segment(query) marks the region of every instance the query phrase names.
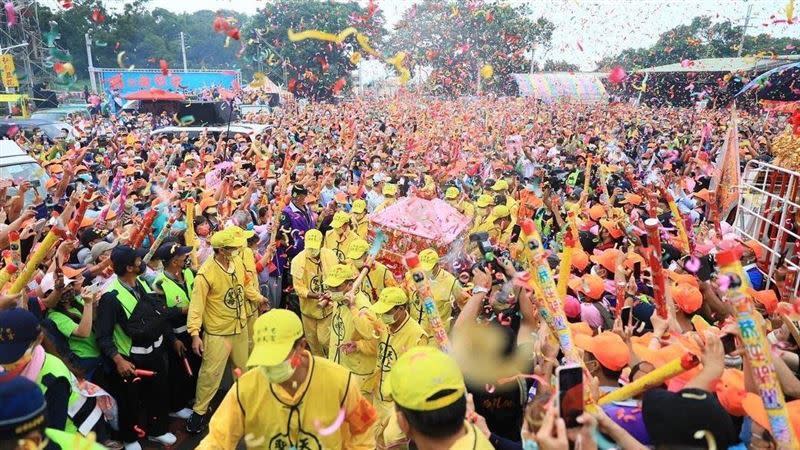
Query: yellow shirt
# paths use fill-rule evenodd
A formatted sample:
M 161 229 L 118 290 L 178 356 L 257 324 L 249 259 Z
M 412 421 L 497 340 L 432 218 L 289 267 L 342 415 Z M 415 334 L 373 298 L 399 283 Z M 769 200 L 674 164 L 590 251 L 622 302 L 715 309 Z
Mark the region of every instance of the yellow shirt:
M 466 217 L 472 220 L 475 214 L 475 207 L 470 202 L 465 200 L 455 201 L 450 200 L 448 203 Z
M 256 264 L 255 254 L 252 249 L 248 247 L 243 247 L 237 257 L 241 258 L 245 271 L 245 282 L 253 289 L 258 292 L 260 292 L 259 286 L 258 275 Z M 247 302 L 245 305 L 247 316 L 250 317 L 258 311 L 258 302 Z
M 202 328 L 209 334 L 216 335 L 226 335 L 239 334 L 246 326 L 246 317 L 245 300 L 257 302 L 261 301 L 261 294 L 246 282 L 245 268 L 240 258 L 232 258 L 229 269 L 224 268 L 215 258 L 211 257 L 205 261 L 199 270 L 195 279 L 190 301 L 187 320 L 187 329 L 190 335 L 197 336 Z
M 397 286 L 397 283 L 391 271 L 383 264 L 376 261 L 368 274 L 364 277 L 361 288 L 361 291 L 369 296 L 371 303 L 375 303 L 377 301 L 381 291 L 386 287 Z
M 365 213 L 361 219 L 353 217 L 352 221 L 354 228 L 356 234 L 362 239 L 367 240 L 369 227 L 369 221 Z
M 469 423 L 465 422 L 465 428 L 466 434 L 456 441 L 450 448 L 450 450 L 492 450 L 494 448 L 490 442 L 483 433 L 476 429 L 474 425 Z
M 396 202 L 396 198 L 386 198 L 386 200 L 378 206 L 377 206 L 373 212 L 373 214 L 377 213 L 383 210 L 392 205 Z
M 324 240 L 323 247 L 334 251 L 340 263 L 346 262 L 346 254 L 349 248 L 351 242 L 360 238 L 354 231 L 348 230 L 343 237 L 339 230 L 332 229 L 326 232 Z
M 442 322 L 446 331 L 449 332 L 451 324 L 453 303 L 462 297 L 462 288 L 455 276 L 440 268 L 439 272 L 435 278 L 429 278 L 429 282 L 432 296 Z M 428 319 L 423 310 L 422 300 L 416 290 L 416 286 L 411 278 L 410 272 L 406 276 L 412 289 L 412 299 L 410 311 L 414 319 L 422 326 L 429 335 L 433 334 Z
M 243 438 L 248 449 L 330 449 L 375 450 L 375 435 L 372 427 L 377 417 L 374 409 L 367 399 L 363 397 L 357 384 L 348 370 L 326 359 L 312 356 L 305 352 L 310 361 L 307 377 L 292 396 L 279 385 L 270 383 L 260 368 L 254 368 L 245 373 L 228 392 L 210 421 L 208 434 L 199 444 L 198 449 L 235 449 Z M 324 435 L 317 431 L 336 422 L 341 407 L 345 411 L 344 423 L 330 434 Z
M 382 325 L 377 350 L 377 357 L 375 373 L 375 380 L 378 386 L 375 390 L 373 403 L 381 414 L 388 414 L 393 411 L 392 402 L 384 384 L 393 365 L 399 357 L 412 347 L 428 344 L 428 335 L 416 321 L 407 316 L 398 330 L 392 334 L 386 325 Z
M 355 295 L 355 305 L 351 308 L 344 304 L 337 305 L 334 310 L 331 325 L 331 330 L 328 354 L 331 360 L 345 367 L 355 374 L 364 376 L 372 374 L 375 368 L 375 357 L 377 350 L 377 332 L 380 328 L 379 321 L 369 309 L 370 304 L 367 296 L 360 292 Z M 357 348 L 355 352 L 347 354 L 340 350 L 340 346 L 347 342 L 356 342 Z
M 290 270 L 292 277 L 294 289 L 299 298 L 301 313 L 306 316 L 317 319 L 324 318 L 331 314 L 333 307 L 329 306 L 323 309 L 318 303 L 317 299 L 308 299 L 309 293 L 323 293 L 323 279 L 338 262 L 336 255 L 332 250 L 325 248 L 320 249 L 319 261 L 315 262 L 309 260 L 307 250 L 303 250 L 292 259 Z

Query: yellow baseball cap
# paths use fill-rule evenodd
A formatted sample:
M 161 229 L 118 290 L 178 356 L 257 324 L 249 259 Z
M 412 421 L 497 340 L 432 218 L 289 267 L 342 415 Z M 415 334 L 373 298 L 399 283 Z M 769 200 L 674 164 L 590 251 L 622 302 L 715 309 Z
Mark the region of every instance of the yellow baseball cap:
M 330 287 L 337 287 L 341 285 L 346 281 L 353 280 L 356 276 L 353 267 L 348 264 L 336 264 L 331 269 L 324 277 L 324 284 Z
M 305 233 L 304 242 L 305 248 L 320 249 L 322 244 L 323 238 L 322 234 L 318 229 L 309 230 Z
M 275 308 L 257 318 L 253 326 L 253 349 L 247 362 L 247 367 L 260 366 L 274 366 L 283 362 L 289 354 L 297 340 L 304 335 L 302 324 L 298 316 L 289 310 Z
M 496 192 L 506 190 L 509 188 L 508 182 L 507 181 L 503 179 L 499 179 L 492 185 L 491 190 Z
M 419 259 L 422 266 L 423 270 L 429 271 L 436 265 L 439 260 L 439 256 L 434 249 L 429 248 L 424 250 L 419 253 Z
M 366 241 L 362 239 L 356 239 L 350 243 L 346 255 L 347 258 L 352 259 L 358 259 L 362 257 L 367 251 L 370 247 L 370 244 Z
M 416 411 L 434 411 L 451 405 L 463 397 L 466 392 L 464 378 L 455 360 L 438 349 L 430 346 L 418 346 L 410 349 L 398 358 L 388 376 L 387 389 L 396 403 L 404 408 Z
M 370 308 L 375 314 L 384 314 L 396 306 L 408 304 L 408 298 L 404 290 L 398 287 L 387 287 L 381 291 L 377 302 L 371 305 Z
M 448 187 L 445 193 L 445 199 L 453 199 L 457 198 L 460 192 L 456 187 L 450 186 L 452 187 Z
M 352 205 L 351 212 L 355 214 L 361 214 L 365 212 L 366 210 L 366 203 L 363 199 L 359 199 L 354 201 Z
M 246 241 L 242 238 L 237 236 L 231 228 L 226 228 L 212 235 L 210 243 L 213 248 L 238 247 L 245 245 Z
M 246 245 L 246 241 L 255 235 L 255 232 L 251 230 L 245 230 L 238 226 L 232 226 L 225 228 L 231 230 L 230 232 L 238 239 L 242 241 L 242 246 Z
M 481 194 L 476 201 L 476 206 L 483 208 L 485 208 L 489 206 L 493 201 L 493 199 L 490 195 L 486 194 Z
M 337 211 L 334 215 L 331 223 L 331 227 L 335 229 L 339 228 L 350 220 L 350 216 L 348 213 L 341 211 Z
M 392 183 L 385 183 L 382 189 L 382 194 L 385 196 L 389 196 L 394 197 L 397 193 L 397 185 Z
M 491 213 L 494 218 L 504 218 L 510 216 L 510 212 L 508 207 L 505 205 L 498 205 L 493 208 Z

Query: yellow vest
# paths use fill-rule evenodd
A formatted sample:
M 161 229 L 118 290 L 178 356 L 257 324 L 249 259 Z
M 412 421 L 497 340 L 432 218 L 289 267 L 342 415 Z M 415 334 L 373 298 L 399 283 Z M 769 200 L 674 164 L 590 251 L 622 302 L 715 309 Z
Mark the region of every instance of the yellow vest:
M 385 324 L 381 330 L 377 356 L 375 373 L 377 388 L 374 393 L 373 403 L 382 415 L 392 411 L 390 395 L 384 384 L 393 365 L 399 357 L 412 347 L 428 344 L 428 335 L 420 325 L 408 315 L 401 327 L 392 334 Z
M 355 218 L 354 217 L 352 221 L 354 226 L 355 233 L 362 239 L 367 240 L 369 227 L 369 221 L 367 218 L 366 213 L 360 220 Z
M 260 368 L 253 368 L 239 378 L 215 413 L 210 425 L 209 434 L 199 445 L 197 449 L 232 449 L 242 436 L 248 448 L 270 450 L 291 448 L 317 450 L 346 448 L 353 418 L 347 417 L 347 422 L 327 436 L 318 432 L 319 428 L 335 423 L 347 396 L 354 393 L 350 386 L 354 383 L 348 370 L 328 360 L 309 355 L 310 361 L 308 376 L 292 397 L 279 385 L 270 383 Z M 219 429 L 216 424 L 217 419 L 226 429 Z
M 452 314 L 452 308 L 456 299 L 455 294 L 461 289 L 455 284 L 459 281 L 451 274 L 441 268 L 437 277 L 429 280 L 430 287 L 433 299 L 439 313 L 440 318 L 447 332 L 450 330 Z M 422 300 L 417 292 L 410 274 L 407 272 L 406 277 L 412 287 L 413 286 L 411 307 L 410 312 L 414 320 L 418 322 L 429 335 L 433 335 L 428 319 L 423 310 Z
M 319 257 L 319 263 L 312 262 L 308 259 L 306 250 L 302 251 L 292 259 L 290 272 L 292 276 L 293 286 L 299 298 L 301 313 L 309 318 L 321 319 L 331 314 L 333 306 L 328 306 L 324 309 L 320 307 L 316 299 L 308 299 L 308 293 L 321 293 L 324 291 L 323 282 L 324 278 L 338 261 L 335 253 L 331 250 L 327 248 L 322 248 Z
M 466 434 L 459 439 L 450 446 L 450 450 L 492 450 L 494 447 L 482 432 L 476 429 L 475 425 L 470 423 L 465 422 L 465 426 Z
M 361 289 L 370 299 L 371 303 L 375 303 L 377 301 L 381 291 L 385 288 L 398 285 L 393 275 L 385 265 L 376 261 L 372 268 L 364 278 Z
M 191 336 L 197 335 L 201 327 L 208 333 L 214 335 L 231 335 L 241 333 L 246 327 L 247 317 L 245 307 L 246 300 L 245 289 L 245 270 L 240 258 L 231 258 L 232 272 L 227 272 L 215 258 L 211 257 L 204 262 L 196 275 L 192 291 L 187 320 L 187 330 Z
M 339 348 L 344 342 L 355 341 L 376 340 L 376 326 L 379 330 L 378 320 L 369 309 L 370 303 L 367 296 L 359 291 L 355 298 L 355 307 L 358 311 L 358 315 L 354 316 L 350 308 L 344 304 L 337 305 L 333 313 L 328 353 L 330 359 L 350 370 L 355 374 L 364 376 L 372 374 L 375 368 L 375 354 L 364 353 L 358 350 L 349 354 L 342 352 Z
M 343 239 L 338 230 L 333 229 L 326 232 L 323 247 L 334 251 L 340 264 L 346 262 L 346 254 L 349 248 L 350 243 L 359 238 L 358 234 L 349 229 Z

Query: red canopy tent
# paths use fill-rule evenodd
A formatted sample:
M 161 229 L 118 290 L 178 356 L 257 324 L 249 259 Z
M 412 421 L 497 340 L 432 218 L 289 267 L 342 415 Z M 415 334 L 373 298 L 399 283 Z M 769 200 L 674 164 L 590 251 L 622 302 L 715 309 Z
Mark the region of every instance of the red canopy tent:
M 181 101 L 185 100 L 185 96 L 179 93 L 171 92 L 160 89 L 152 88 L 153 89 L 137 91 L 126 95 L 123 97 L 128 100 L 151 101 Z

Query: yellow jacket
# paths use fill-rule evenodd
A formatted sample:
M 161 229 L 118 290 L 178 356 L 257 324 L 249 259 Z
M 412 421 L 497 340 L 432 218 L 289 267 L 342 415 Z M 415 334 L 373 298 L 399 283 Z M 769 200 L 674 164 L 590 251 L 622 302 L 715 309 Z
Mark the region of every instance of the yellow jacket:
M 260 293 L 257 268 L 256 267 L 256 263 L 255 254 L 251 248 L 247 247 L 243 247 L 237 257 L 241 259 L 245 270 L 245 282 L 253 288 L 256 291 Z M 258 304 L 261 302 L 256 302 L 248 301 L 245 305 L 247 316 L 249 317 L 258 312 Z
M 330 359 L 348 369 L 355 374 L 364 376 L 372 374 L 375 368 L 375 358 L 377 351 L 376 329 L 380 331 L 380 322 L 369 309 L 370 304 L 367 296 L 360 292 L 355 295 L 355 303 L 352 308 L 344 304 L 337 305 L 334 310 L 331 325 L 331 330 L 328 354 Z M 357 347 L 355 352 L 346 354 L 340 350 L 340 346 L 347 342 L 355 342 Z
M 191 296 L 187 320 L 187 329 L 190 335 L 197 336 L 202 328 L 206 333 L 214 335 L 231 335 L 240 333 L 246 326 L 247 312 L 245 306 L 245 300 L 260 302 L 262 298 L 261 294 L 250 284 L 246 283 L 246 275 L 244 266 L 240 258 L 231 258 L 231 272 L 227 271 L 213 256 L 204 262 L 197 274 Z
M 338 230 L 332 229 L 327 231 L 324 238 L 323 247 L 334 251 L 340 263 L 346 263 L 346 254 L 352 241 L 359 239 L 359 235 L 349 229 L 343 237 Z
M 368 236 L 369 225 L 369 221 L 366 214 L 360 219 L 353 217 L 351 221 L 354 230 L 357 235 L 362 239 L 367 240 Z
M 432 296 L 446 331 L 450 330 L 453 306 L 455 302 L 460 301 L 463 291 L 460 282 L 451 274 L 444 269 L 440 269 L 436 277 L 428 280 L 430 285 Z M 406 273 L 406 278 L 412 292 L 410 313 L 415 321 L 420 324 L 427 333 L 432 335 L 432 331 L 430 327 L 429 321 L 423 310 L 422 300 L 416 290 L 416 286 L 411 277 L 410 273 Z
M 378 343 L 375 376 L 376 386 L 373 403 L 381 414 L 393 413 L 392 402 L 384 383 L 393 365 L 399 357 L 412 347 L 428 344 L 428 335 L 418 323 L 407 315 L 404 322 L 396 332 L 392 333 L 386 325 L 381 324 L 380 337 Z
M 460 438 L 450 446 L 450 450 L 492 450 L 494 447 L 482 432 L 476 429 L 475 425 L 467 422 L 464 423 L 466 434 Z
M 279 385 L 270 383 L 260 368 L 253 368 L 243 375 L 228 392 L 210 421 L 208 434 L 199 444 L 198 449 L 234 450 L 243 438 L 248 449 L 330 449 L 375 450 L 375 437 L 373 426 L 377 418 L 375 410 L 367 399 L 363 397 L 357 384 L 348 370 L 326 359 L 312 356 L 305 352 L 310 361 L 307 377 L 292 396 Z M 344 408 L 344 423 L 330 434 L 324 435 L 317 431 L 336 422 L 339 411 Z
M 290 272 L 292 276 L 294 290 L 298 295 L 302 314 L 311 318 L 320 319 L 326 317 L 331 314 L 333 307 L 329 306 L 324 309 L 319 306 L 317 299 L 308 299 L 309 293 L 323 293 L 323 282 L 324 278 L 338 261 L 335 253 L 332 250 L 325 248 L 320 249 L 319 262 L 317 263 L 310 261 L 307 255 L 307 250 L 303 250 L 294 257 L 291 262 Z
M 379 294 L 384 288 L 398 285 L 391 271 L 383 264 L 376 261 L 371 269 L 362 281 L 361 291 L 365 293 L 370 299 L 371 303 L 375 303 L 378 299 Z

